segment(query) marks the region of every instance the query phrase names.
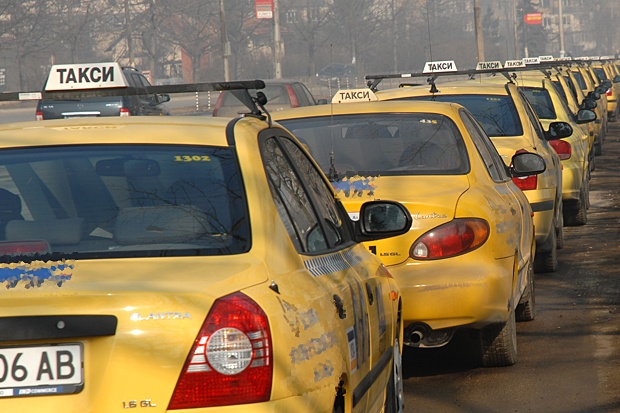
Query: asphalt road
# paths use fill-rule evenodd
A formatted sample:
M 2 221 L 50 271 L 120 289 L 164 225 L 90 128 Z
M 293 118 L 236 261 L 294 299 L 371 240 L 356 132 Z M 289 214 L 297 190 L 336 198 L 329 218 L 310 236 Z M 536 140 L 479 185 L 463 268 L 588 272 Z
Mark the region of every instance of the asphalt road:
M 585 413 L 620 412 L 620 123 L 611 123 L 601 156 L 597 156 L 590 184 L 590 206 L 587 225 L 579 227 L 565 227 L 565 247 L 559 251 L 559 270 L 550 274 L 535 274 L 537 313 L 535 320 L 517 324 L 518 360 L 514 366 L 501 368 L 482 368 L 477 365 L 475 344 L 468 334 L 459 335 L 445 347 L 438 349 L 405 349 L 404 358 L 405 412 L 472 412 L 481 413 L 504 412 Z

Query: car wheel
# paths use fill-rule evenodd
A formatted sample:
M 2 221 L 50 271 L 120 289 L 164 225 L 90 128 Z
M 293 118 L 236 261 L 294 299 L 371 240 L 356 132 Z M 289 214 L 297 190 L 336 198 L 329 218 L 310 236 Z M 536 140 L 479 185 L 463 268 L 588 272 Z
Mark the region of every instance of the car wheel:
M 393 349 L 393 366 L 386 392 L 386 398 L 384 410 L 385 413 L 399 413 L 404 412 L 404 392 L 402 376 L 402 356 L 398 340 L 396 340 Z
M 558 262 L 557 257 L 557 239 L 555 227 L 550 231 L 549 238 L 547 241 L 545 246 L 549 246 L 549 250 L 537 250 L 535 255 L 534 262 L 534 272 L 539 273 L 546 273 L 553 272 L 557 271 Z
M 587 203 L 586 198 L 585 189 L 582 185 L 579 200 L 573 200 L 568 202 L 564 204 L 564 221 L 567 226 L 581 226 L 587 224 Z
M 595 153 L 596 156 L 602 155 L 603 151 L 603 137 L 601 136 L 600 138 L 595 141 L 594 145 Z
M 504 324 L 499 325 L 495 324 L 481 329 L 479 335 L 480 339 L 481 357 L 481 362 L 484 367 L 496 367 L 509 366 L 515 364 L 517 355 L 516 328 L 516 322 L 515 313 L 513 310 L 509 315 L 508 321 Z
M 556 217 L 556 249 L 560 249 L 564 248 L 565 241 L 564 234 L 564 223 L 563 208 L 563 204 L 560 200 L 559 205 L 559 209 L 558 213 Z
M 524 292 L 520 302 L 517 307 L 515 316 L 517 321 L 532 321 L 535 317 L 536 313 L 535 302 L 535 286 L 534 273 L 531 265 L 530 265 L 527 276 L 528 282 L 527 288 Z

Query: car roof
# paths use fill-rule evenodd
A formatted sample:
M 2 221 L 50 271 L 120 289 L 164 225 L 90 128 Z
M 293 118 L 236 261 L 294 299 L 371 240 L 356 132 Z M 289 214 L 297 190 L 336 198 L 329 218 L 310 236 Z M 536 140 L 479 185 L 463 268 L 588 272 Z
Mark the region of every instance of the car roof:
M 0 125 L 0 148 L 48 145 L 84 144 L 189 144 L 229 146 L 226 140 L 226 127 L 231 120 L 211 117 L 198 117 L 166 116 L 164 117 L 128 117 L 124 118 L 114 117 L 84 118 L 23 122 Z M 249 117 L 247 123 L 252 119 L 257 120 Z
M 284 110 L 272 113 L 272 118 L 276 121 L 280 119 L 305 118 L 334 115 L 362 114 L 369 113 L 429 113 L 442 114 L 453 118 L 458 116 L 458 109 L 465 109 L 460 105 L 455 103 L 449 102 L 415 101 L 378 101 L 376 102 L 368 102 L 348 103 L 317 105 Z

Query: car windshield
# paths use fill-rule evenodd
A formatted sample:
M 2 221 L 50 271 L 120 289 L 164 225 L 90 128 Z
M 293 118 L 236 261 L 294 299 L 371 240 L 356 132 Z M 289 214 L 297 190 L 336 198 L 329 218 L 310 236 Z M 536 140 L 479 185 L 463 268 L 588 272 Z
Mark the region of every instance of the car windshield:
M 248 250 L 250 241 L 245 196 L 236 158 L 232 149 L 202 146 L 146 145 L 90 145 L 86 146 L 38 147 L 2 150 L 0 159 L 0 260 L 12 260 L 17 255 L 60 253 L 73 254 L 80 258 L 130 257 L 172 255 L 217 255 L 241 253 Z
M 557 115 L 551 98 L 549 92 L 543 88 L 523 87 L 521 90 L 528 100 L 539 118 L 542 119 L 556 119 Z
M 309 149 L 314 158 L 331 180 L 337 180 L 347 176 L 366 175 L 396 176 L 401 175 L 444 175 L 463 174 L 469 172 L 469 164 L 465 145 L 458 129 L 452 120 L 442 115 L 421 113 L 389 114 L 391 113 L 317 117 L 306 119 L 279 120 L 278 122 L 293 132 Z
M 428 100 L 450 102 L 458 103 L 468 109 L 482 126 L 488 136 L 518 136 L 523 134 L 523 129 L 514 103 L 510 97 L 497 95 L 477 95 L 440 95 L 416 97 L 413 100 Z

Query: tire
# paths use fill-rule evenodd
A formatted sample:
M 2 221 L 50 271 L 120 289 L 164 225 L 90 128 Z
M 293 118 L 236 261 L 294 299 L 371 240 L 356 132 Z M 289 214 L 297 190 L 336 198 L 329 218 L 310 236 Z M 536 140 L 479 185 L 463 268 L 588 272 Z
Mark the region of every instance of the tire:
M 566 226 L 584 226 L 587 222 L 587 204 L 585 190 L 586 192 L 585 185 L 581 189 L 579 200 L 573 200 L 568 202 L 570 203 L 565 203 L 563 207 L 564 215 L 564 222 Z
M 385 402 L 384 413 L 400 413 L 404 412 L 404 391 L 402 375 L 402 356 L 398 340 L 396 340 L 393 349 L 393 359 L 392 370 L 386 390 L 386 398 Z
M 517 357 L 516 324 L 515 312 L 510 312 L 508 320 L 505 324 L 495 324 L 484 328 L 479 331 L 481 355 L 481 362 L 484 367 L 500 367 L 514 365 Z
M 565 243 L 564 230 L 563 204 L 560 200 L 559 205 L 559 209 L 558 213 L 556 217 L 556 247 L 558 250 L 564 248 Z
M 527 277 L 528 281 L 528 285 L 521 298 L 521 300 L 516 309 L 515 317 L 517 322 L 526 321 L 530 321 L 534 320 L 536 314 L 535 285 L 535 278 L 533 272 L 532 267 L 530 264 Z
M 549 238 L 546 243 L 545 247 L 549 247 L 548 250 L 537 249 L 534 260 L 534 272 L 539 273 L 548 273 L 557 271 L 558 264 L 557 253 L 557 238 L 555 224 L 550 233 Z

